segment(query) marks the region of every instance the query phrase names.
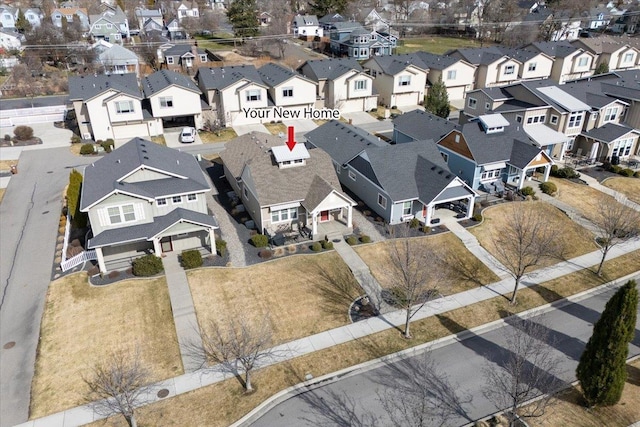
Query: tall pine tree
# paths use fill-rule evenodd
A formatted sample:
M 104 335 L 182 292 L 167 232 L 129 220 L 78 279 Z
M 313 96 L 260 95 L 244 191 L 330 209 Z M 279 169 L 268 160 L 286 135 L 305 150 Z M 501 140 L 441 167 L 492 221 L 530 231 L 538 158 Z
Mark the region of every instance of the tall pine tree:
M 445 118 L 449 117 L 450 110 L 448 94 L 446 87 L 443 82 L 441 75 L 437 82 L 433 84 L 429 91 L 426 102 L 425 109 L 430 112 L 440 117 Z
M 628 354 L 628 344 L 633 338 L 635 331 L 638 300 L 638 293 L 635 280 L 631 280 L 618 290 L 607 303 L 599 320 L 595 323 L 592 336 L 588 342 L 579 362 L 576 373 L 577 377 L 580 381 L 584 396 L 589 406 L 607 406 L 614 405 L 620 400 L 627 376 L 626 367 L 626 361 Z
M 257 7 L 255 0 L 234 0 L 227 9 L 227 16 L 229 21 L 232 25 L 236 37 L 254 37 L 259 34 L 258 21 L 256 13 Z
M 330 13 L 342 13 L 346 8 L 347 4 L 347 0 L 318 0 L 309 3 L 313 14 L 317 15 L 319 19 L 320 18 Z

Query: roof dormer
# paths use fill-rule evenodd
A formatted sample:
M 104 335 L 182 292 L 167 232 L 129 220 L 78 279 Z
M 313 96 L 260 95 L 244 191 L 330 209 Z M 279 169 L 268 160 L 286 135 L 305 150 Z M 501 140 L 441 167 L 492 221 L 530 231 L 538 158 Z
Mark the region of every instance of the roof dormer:
M 503 132 L 505 127 L 509 125 L 509 122 L 500 114 L 488 114 L 479 116 L 478 119 L 482 126 L 486 134 L 489 134 Z
M 306 165 L 306 159 L 310 158 L 310 154 L 304 144 L 300 143 L 296 143 L 291 151 L 286 145 L 278 146 L 274 146 L 271 150 L 278 167 L 282 169 L 291 167 L 302 166 Z

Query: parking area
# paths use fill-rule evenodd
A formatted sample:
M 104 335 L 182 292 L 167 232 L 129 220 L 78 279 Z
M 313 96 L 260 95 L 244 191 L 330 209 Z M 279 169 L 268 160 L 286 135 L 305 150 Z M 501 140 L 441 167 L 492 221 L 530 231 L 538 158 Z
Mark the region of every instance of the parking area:
M 35 123 L 27 125 L 34 130 L 34 136 L 38 137 L 42 139 L 42 144 L 25 146 L 7 147 L 0 148 L 0 157 L 4 160 L 14 160 L 19 158 L 22 150 L 32 150 L 53 148 L 60 147 L 69 147 L 72 134 L 71 130 L 57 127 L 52 123 Z M 9 135 L 13 135 L 15 126 L 10 126 L 6 127 L 0 127 L 0 136 Z
M 184 143 L 180 142 L 180 134 L 183 128 L 170 128 L 165 130 L 164 134 L 165 138 L 166 146 L 173 148 L 180 148 L 189 145 L 204 144 L 196 131 L 195 140 L 193 143 Z
M 270 133 L 264 125 L 260 124 L 247 124 L 243 125 L 237 125 L 232 127 L 238 136 L 246 134 L 253 132 Z
M 351 123 L 352 125 L 359 126 L 363 124 L 374 123 L 379 121 L 369 113 L 360 111 L 361 112 L 342 113 L 342 117 Z

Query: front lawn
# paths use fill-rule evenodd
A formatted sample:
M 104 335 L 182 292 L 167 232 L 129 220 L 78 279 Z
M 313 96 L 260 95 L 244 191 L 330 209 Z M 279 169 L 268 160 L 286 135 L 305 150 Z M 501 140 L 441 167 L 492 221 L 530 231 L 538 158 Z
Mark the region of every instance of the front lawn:
M 281 133 L 287 134 L 287 127 L 285 124 L 281 123 L 266 123 L 264 125 L 270 133 L 274 135 L 278 135 Z
M 187 272 L 199 323 L 202 327 L 207 325 L 210 320 L 223 321 L 232 313 L 242 313 L 257 321 L 262 321 L 266 310 L 270 312 L 275 342 L 282 343 L 344 325 L 348 322 L 348 308 L 351 301 L 328 301 L 319 291 L 327 285 L 328 277 L 347 277 L 353 285 L 358 286 L 349 271 L 347 266 L 335 252 L 316 255 L 293 256 L 244 268 L 203 269 Z
M 617 203 L 614 198 L 586 185 L 575 183 L 565 179 L 555 178 L 549 180 L 557 185 L 558 191 L 557 199 L 571 206 L 578 211 L 580 215 L 588 219 L 593 218 L 594 214 L 594 209 L 597 205 L 599 200 L 604 200 L 608 203 Z
M 566 251 L 564 255 L 567 260 L 599 249 L 595 243 L 594 237 L 591 233 L 574 222 L 561 211 L 553 206 L 543 202 L 530 201 L 528 202 L 512 202 L 517 203 L 527 204 L 526 208 L 531 208 L 535 210 L 537 215 L 545 218 L 558 224 L 561 232 L 556 238 L 564 240 Z M 484 219 L 483 223 L 478 226 L 468 229 L 479 241 L 484 248 L 495 256 L 496 252 L 492 240 L 492 236 L 504 229 L 509 219 L 506 213 L 511 208 L 512 204 L 502 204 L 486 209 L 483 213 Z M 559 262 L 559 260 L 547 260 L 536 266 L 536 269 L 548 266 Z
M 613 178 L 609 178 L 604 181 L 603 185 L 621 193 L 625 195 L 632 201 L 636 203 L 640 204 L 640 179 L 636 178 L 618 177 Z
M 49 288 L 40 332 L 41 336 L 37 354 L 35 373 L 32 383 L 30 417 L 37 418 L 81 404 L 86 390 L 82 375 L 88 372 L 92 364 L 116 350 L 134 351 L 137 346 L 145 366 L 150 370 L 152 382 L 183 374 L 183 369 L 177 341 L 167 286 L 164 277 L 150 280 L 130 280 L 103 287 L 93 287 L 88 284 L 86 273 L 77 273 L 52 282 Z
M 410 53 L 418 51 L 425 51 L 437 54 L 443 54 L 447 51 L 462 48 L 476 48 L 480 47 L 480 42 L 474 39 L 468 38 L 431 36 L 433 37 L 408 38 L 402 39 L 397 48 L 396 53 L 401 54 Z M 483 46 L 490 46 L 491 43 L 484 42 Z
M 203 143 L 211 143 L 226 142 L 238 136 L 234 129 L 229 127 L 215 132 L 203 131 L 199 131 L 199 135 Z
M 421 245 L 433 245 L 432 247 L 442 248 L 441 255 L 444 257 L 451 254 L 457 254 L 457 260 L 471 269 L 475 270 L 475 281 L 470 279 L 465 280 L 459 279 L 453 280 L 450 287 L 443 288 L 443 293 L 447 295 L 464 291 L 481 285 L 486 285 L 500 280 L 494 273 L 465 248 L 463 243 L 452 233 L 442 233 L 432 236 L 419 237 L 413 238 Z M 389 254 L 389 242 L 382 242 L 371 245 L 353 247 L 354 249 L 362 259 L 369 267 L 372 273 L 384 288 L 391 286 L 386 281 L 386 272 L 391 269 Z

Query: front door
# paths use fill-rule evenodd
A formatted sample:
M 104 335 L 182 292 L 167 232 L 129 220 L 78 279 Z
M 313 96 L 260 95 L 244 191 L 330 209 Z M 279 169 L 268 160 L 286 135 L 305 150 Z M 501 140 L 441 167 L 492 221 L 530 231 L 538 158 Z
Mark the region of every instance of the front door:
M 171 238 L 172 237 L 168 236 L 167 237 L 163 237 L 160 241 L 161 245 L 161 249 L 163 253 L 170 252 L 173 250 L 172 245 Z
M 427 213 L 427 206 L 425 205 L 423 205 L 422 210 L 422 216 L 425 220 L 426 219 Z
M 320 216 L 320 222 L 324 222 L 329 221 L 329 211 L 327 210 L 323 211 L 321 211 Z

